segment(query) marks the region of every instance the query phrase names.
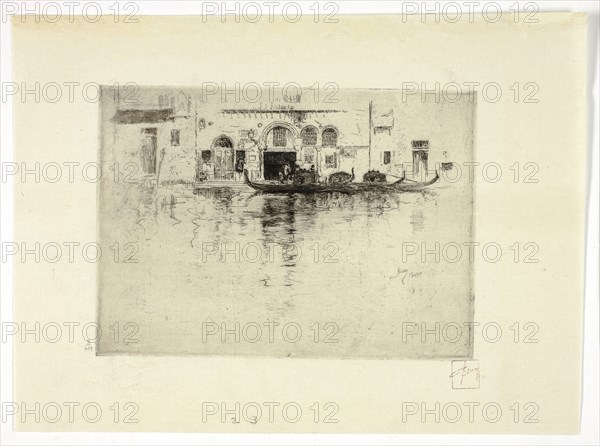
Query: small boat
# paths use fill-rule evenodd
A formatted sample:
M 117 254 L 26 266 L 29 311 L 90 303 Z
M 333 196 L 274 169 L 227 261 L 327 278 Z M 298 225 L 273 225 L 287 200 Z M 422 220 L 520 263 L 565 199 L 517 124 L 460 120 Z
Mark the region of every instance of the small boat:
M 343 184 L 352 183 L 355 178 L 354 169 L 352 166 L 351 174 L 342 171 L 336 172 L 330 175 L 327 182 L 331 184 Z
M 414 191 L 430 185 L 438 181 L 439 177 L 436 171 L 436 175 L 432 180 L 425 182 L 415 182 L 408 184 L 404 184 L 405 176 L 392 183 L 369 182 L 355 183 L 306 183 L 302 184 L 266 182 L 254 182 L 249 179 L 247 171 L 244 171 L 244 178 L 247 185 L 256 190 L 267 193 L 284 194 L 292 194 L 294 193 L 307 194 L 337 192 L 349 194 L 360 192 L 391 192 Z
M 436 170 L 435 177 L 428 181 L 423 182 L 419 182 L 411 180 L 405 179 L 410 183 L 404 183 L 398 186 L 393 190 L 398 191 L 413 191 L 420 190 L 435 183 L 439 180 L 439 175 Z
M 387 182 L 387 179 L 385 174 L 380 172 L 377 170 L 370 170 L 363 175 L 363 182 Z
M 309 194 L 327 192 L 334 192 L 349 193 L 349 184 L 345 183 L 318 183 L 312 182 L 299 184 L 287 183 L 265 182 L 254 182 L 250 180 L 247 171 L 244 171 L 244 179 L 246 184 L 255 190 L 267 193 L 289 194 L 296 193 Z

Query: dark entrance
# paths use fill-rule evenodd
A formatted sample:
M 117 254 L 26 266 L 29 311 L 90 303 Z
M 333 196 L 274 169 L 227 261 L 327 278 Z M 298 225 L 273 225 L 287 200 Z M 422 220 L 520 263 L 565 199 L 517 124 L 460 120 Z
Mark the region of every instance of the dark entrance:
M 291 172 L 292 174 L 295 170 L 296 152 L 264 152 L 264 176 L 265 180 L 279 180 L 279 172 L 284 173 L 284 167 L 286 163 L 290 166 Z
M 236 160 L 235 163 L 235 170 L 240 173 L 243 172 L 246 158 L 246 151 L 244 150 L 236 150 L 235 155 Z

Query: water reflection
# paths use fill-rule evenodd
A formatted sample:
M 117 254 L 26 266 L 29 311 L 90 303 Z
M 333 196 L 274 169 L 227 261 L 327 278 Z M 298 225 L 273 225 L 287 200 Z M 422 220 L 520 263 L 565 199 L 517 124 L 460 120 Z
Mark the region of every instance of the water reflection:
M 197 189 L 192 193 L 188 190 L 166 190 L 158 195 L 142 191 L 139 196 L 136 224 L 154 229 L 148 235 L 156 235 L 156 225 L 168 215 L 170 225 L 174 226 L 186 221 L 192 224 L 190 241 L 192 247 L 200 232 L 218 241 L 229 236 L 241 235 L 258 220 L 260 224 L 260 239 L 265 247 L 275 242 L 283 246 L 301 242 L 314 232 L 320 230 L 321 235 L 326 236 L 334 233 L 343 237 L 344 229 L 361 233 L 372 230 L 372 219 L 391 219 L 396 224 L 399 217 L 403 226 L 408 222 L 411 235 L 425 230 L 426 214 L 423 207 L 432 201 L 436 205 L 437 193 L 432 191 L 414 193 L 394 194 L 373 192 L 351 195 L 338 193 L 274 195 L 258 193 L 251 191 L 223 186 L 211 188 Z M 159 200 L 161 215 L 157 212 Z
M 400 320 L 428 315 L 458 320 L 466 314 L 470 289 L 470 264 L 459 263 L 422 262 L 420 256 L 405 257 L 402 246 L 406 241 L 418 247 L 425 241 L 429 250 L 436 241 L 470 241 L 470 196 L 443 187 L 423 193 L 389 193 L 286 195 L 258 194 L 243 185 L 193 190 L 182 185 L 161 188 L 155 193 L 131 187 L 114 195 L 101 213 L 103 241 L 137 241 L 140 248 L 135 263 L 124 266 L 105 261 L 102 272 L 102 299 L 111 300 L 106 317 L 126 316 L 130 320 L 147 321 L 146 332 L 160 334 L 174 327 L 186 335 L 182 351 L 203 351 L 204 344 L 191 342 L 201 321 L 273 321 L 283 324 L 294 320 L 307 330 L 316 322 L 335 321 L 342 329 L 361 334 L 358 338 L 344 339 L 337 348 L 353 353 L 395 355 L 401 339 L 390 342 L 391 328 Z M 447 306 L 448 299 L 461 305 Z

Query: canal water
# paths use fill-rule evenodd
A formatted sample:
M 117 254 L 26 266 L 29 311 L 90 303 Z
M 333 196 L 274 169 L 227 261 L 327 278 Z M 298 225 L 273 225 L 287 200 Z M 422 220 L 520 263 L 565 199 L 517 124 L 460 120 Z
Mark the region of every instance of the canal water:
M 264 195 L 240 183 L 205 186 L 195 191 L 185 184 L 146 190 L 136 184 L 114 185 L 101 188 L 100 233 L 101 245 L 119 246 L 119 255 L 112 259 L 103 258 L 99 270 L 99 313 L 103 327 L 115 322 L 136 324 L 135 343 L 101 341 L 100 353 L 131 352 L 146 354 L 190 354 L 319 357 L 435 358 L 469 356 L 471 348 L 465 335 L 456 342 L 407 334 L 417 329 L 468 323 L 472 317 L 472 267 L 463 244 L 472 239 L 472 192 L 470 186 L 438 183 L 423 192 L 295 195 Z

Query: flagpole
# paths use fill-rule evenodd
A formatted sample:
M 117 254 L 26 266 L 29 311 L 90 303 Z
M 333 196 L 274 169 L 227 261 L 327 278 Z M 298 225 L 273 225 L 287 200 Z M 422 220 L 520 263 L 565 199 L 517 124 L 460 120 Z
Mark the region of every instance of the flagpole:
M 372 130 L 372 101 L 373 100 L 369 101 L 369 172 L 371 169 L 371 152 L 372 134 L 371 136 Z

